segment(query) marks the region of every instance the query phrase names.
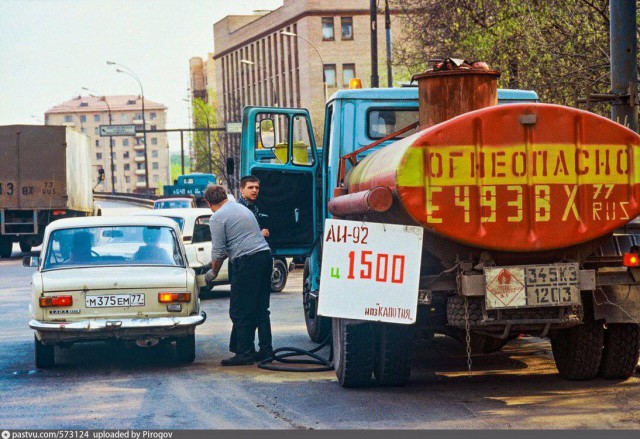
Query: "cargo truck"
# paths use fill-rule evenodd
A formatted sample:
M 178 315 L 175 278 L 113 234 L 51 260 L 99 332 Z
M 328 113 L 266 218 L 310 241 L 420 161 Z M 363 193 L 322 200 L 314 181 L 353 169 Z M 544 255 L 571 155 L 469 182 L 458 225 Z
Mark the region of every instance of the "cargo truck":
M 428 72 L 418 78 L 419 88 L 339 90 L 326 104 L 323 148 L 315 146 L 309 113 L 303 109 L 245 107 L 243 118 L 241 175 L 256 175 L 262 182 L 259 209 L 276 219 L 270 243 L 274 255 L 309 255 L 304 270 L 303 304 L 308 333 L 314 341 L 321 341 L 332 332 L 334 364 L 339 382 L 346 387 L 403 385 L 409 377 L 414 335 L 440 333 L 462 340 L 470 354 L 496 351 L 521 333 L 550 338 L 558 373 L 563 379 L 626 378 L 635 372 L 640 344 L 640 282 L 638 225 L 632 220 L 640 214 L 640 135 L 605 118 L 573 108 L 538 103 L 534 92 L 496 89 L 498 73 L 484 67 Z M 323 251 L 326 221 L 336 217 L 359 224 L 378 223 L 420 227 L 423 232 L 421 258 L 415 264 L 420 273 L 418 291 L 405 291 L 417 297 L 417 316 L 410 324 L 392 324 L 375 312 L 357 319 L 318 314 L 318 305 L 329 292 L 320 285 L 321 270 L 341 261 L 328 261 Z M 348 307 L 353 288 L 341 292 Z
M 0 257 L 7 258 L 11 256 L 13 243 L 18 242 L 22 251 L 27 253 L 33 247 L 41 245 L 45 228 L 52 221 L 62 218 L 91 215 L 93 211 L 92 175 L 89 137 L 68 127 L 60 126 L 25 125 L 0 126 Z

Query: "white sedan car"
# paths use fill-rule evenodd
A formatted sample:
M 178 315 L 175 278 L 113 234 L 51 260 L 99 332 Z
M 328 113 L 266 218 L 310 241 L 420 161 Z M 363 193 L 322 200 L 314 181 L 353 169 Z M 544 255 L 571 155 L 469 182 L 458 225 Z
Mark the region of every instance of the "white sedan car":
M 160 209 L 136 213 L 136 215 L 148 215 L 168 217 L 177 223 L 182 232 L 182 238 L 187 256 L 189 267 L 193 269 L 197 276 L 197 281 L 202 293 L 209 293 L 210 289 L 206 285 L 204 278 L 206 271 L 210 268 L 211 258 L 211 236 L 209 224 L 209 220 L 212 213 L 210 209 L 199 208 L 191 209 Z M 278 292 L 283 290 L 286 284 L 290 266 L 284 258 L 275 258 L 272 276 L 272 291 Z M 213 285 L 220 285 L 229 284 L 228 262 L 226 258 Z
M 195 360 L 195 328 L 206 320 L 206 315 L 200 309 L 195 273 L 187 266 L 185 250 L 180 239 L 180 230 L 175 222 L 165 218 L 144 216 L 92 217 L 64 219 L 52 222 L 46 229 L 40 258 L 33 257 L 25 258 L 24 265 L 38 267 L 32 278 L 32 295 L 29 326 L 35 330 L 35 356 L 37 368 L 47 368 L 55 365 L 55 346 L 85 341 L 117 339 L 136 343 L 142 347 L 154 346 L 162 341 L 175 341 L 178 360 L 187 363 Z

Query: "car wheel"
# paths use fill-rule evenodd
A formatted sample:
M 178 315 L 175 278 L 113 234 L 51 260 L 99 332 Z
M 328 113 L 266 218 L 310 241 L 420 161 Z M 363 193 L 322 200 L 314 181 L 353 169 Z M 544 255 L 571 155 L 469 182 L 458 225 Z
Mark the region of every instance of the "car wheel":
M 271 280 L 271 291 L 276 292 L 281 292 L 284 288 L 286 284 L 288 275 L 288 270 L 286 264 L 286 262 L 280 259 L 275 259 L 273 264 L 273 268 Z
M 31 252 L 32 246 L 28 243 L 21 240 L 19 243 L 19 245 L 21 252 L 26 253 L 27 253 Z
M 35 359 L 36 367 L 40 369 L 44 369 L 51 368 L 55 366 L 55 345 L 44 345 L 34 334 Z
M 183 337 L 176 340 L 176 348 L 177 360 L 181 363 L 192 363 L 195 359 L 196 354 L 195 339 L 195 332 L 187 336 Z
M 12 241 L 4 237 L 0 236 L 0 258 L 7 258 L 11 257 L 12 251 L 12 245 L 13 245 Z

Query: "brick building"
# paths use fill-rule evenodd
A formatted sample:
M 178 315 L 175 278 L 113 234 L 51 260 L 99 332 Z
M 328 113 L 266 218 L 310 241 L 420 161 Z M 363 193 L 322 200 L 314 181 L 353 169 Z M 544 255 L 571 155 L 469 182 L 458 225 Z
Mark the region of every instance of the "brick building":
M 99 97 L 95 96 L 79 96 L 55 106 L 45 112 L 45 125 L 65 125 L 74 127 L 91 137 L 94 177 L 96 182 L 99 168 L 105 169 L 105 182 L 97 186 L 96 191 L 112 192 L 111 168 L 111 149 L 109 145 L 109 137 L 100 137 L 99 132 L 99 125 L 110 125 L 109 113 L 111 113 L 111 124 L 115 125 L 130 124 L 143 125 L 141 96 L 132 95 Z M 128 137 L 119 136 L 111 138 L 113 147 L 113 161 L 116 192 L 144 192 L 146 189 L 143 133 Z M 157 191 L 164 184 L 170 184 L 169 148 L 166 132 L 155 133 L 147 132 L 149 189 Z M 165 129 L 166 124 L 166 107 L 162 104 L 145 99 L 145 117 L 148 131 Z

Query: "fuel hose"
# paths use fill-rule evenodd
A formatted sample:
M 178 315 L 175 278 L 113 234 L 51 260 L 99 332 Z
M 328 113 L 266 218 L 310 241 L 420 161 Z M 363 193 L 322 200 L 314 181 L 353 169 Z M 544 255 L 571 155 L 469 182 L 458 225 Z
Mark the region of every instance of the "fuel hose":
M 316 347 L 310 350 L 306 350 L 294 347 L 281 347 L 274 350 L 272 357 L 264 360 L 258 364 L 259 368 L 267 370 L 291 372 L 321 372 L 335 370 L 332 362 L 333 358 L 332 341 L 332 336 L 330 333 L 325 340 Z M 330 346 L 330 353 L 328 359 L 321 356 L 317 353 L 326 346 Z M 317 367 L 307 367 L 309 366 L 300 367 L 295 365 L 308 365 Z M 306 360 L 302 357 L 310 357 Z

